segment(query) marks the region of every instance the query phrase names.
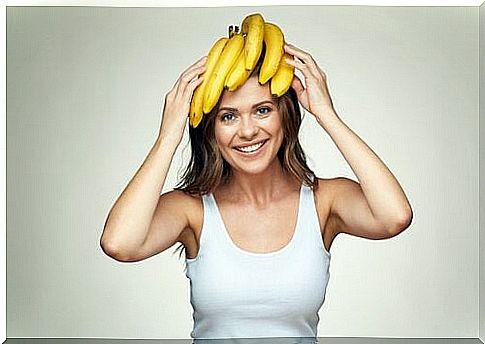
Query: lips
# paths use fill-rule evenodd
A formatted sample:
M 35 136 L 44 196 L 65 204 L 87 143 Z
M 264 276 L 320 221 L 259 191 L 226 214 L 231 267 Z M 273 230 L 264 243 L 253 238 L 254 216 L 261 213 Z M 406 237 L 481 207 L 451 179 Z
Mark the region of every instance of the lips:
M 233 148 L 237 153 L 243 156 L 250 157 L 252 157 L 259 156 L 261 151 L 263 150 L 266 144 L 269 140 L 270 139 L 266 139 L 266 140 L 261 141 L 258 143 L 253 144 L 248 146 L 238 146 L 241 147 L 247 147 L 256 146 L 256 148 L 250 151 L 244 151 L 240 149 L 237 147 Z
M 246 145 L 234 146 L 233 148 L 237 149 L 239 148 L 243 148 L 259 144 L 263 142 L 264 143 L 269 139 L 265 139 L 265 140 L 258 141 L 253 143 L 247 144 Z

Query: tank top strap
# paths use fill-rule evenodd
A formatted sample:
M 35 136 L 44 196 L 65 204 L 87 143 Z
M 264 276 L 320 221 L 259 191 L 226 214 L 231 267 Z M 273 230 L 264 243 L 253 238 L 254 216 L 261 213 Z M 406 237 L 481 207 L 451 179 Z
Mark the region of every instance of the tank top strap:
M 326 251 L 324 247 L 318 214 L 315 203 L 315 199 L 313 189 L 312 187 L 303 184 L 302 193 L 303 191 L 302 199 L 301 230 L 306 234 L 301 236 L 305 239 L 305 245 L 310 245 L 310 247 L 315 247 L 316 244 L 319 249 L 323 249 L 326 253 Z
M 203 227 L 201 232 L 199 252 L 203 255 L 205 250 L 213 252 L 217 252 L 221 254 L 225 251 L 230 250 L 227 244 L 227 241 L 229 237 L 228 233 L 226 233 L 225 226 L 213 193 L 208 193 L 202 196 L 204 211 Z
M 198 252 L 197 257 L 192 259 L 188 259 L 189 262 L 194 261 L 199 259 L 199 257 L 203 257 L 207 251 L 214 250 L 214 248 L 206 247 L 209 246 L 214 245 L 214 237 L 218 236 L 217 226 L 219 225 L 218 220 L 218 215 L 216 205 L 214 201 L 211 193 L 201 195 L 203 206 L 203 222 L 199 242 L 199 248 Z

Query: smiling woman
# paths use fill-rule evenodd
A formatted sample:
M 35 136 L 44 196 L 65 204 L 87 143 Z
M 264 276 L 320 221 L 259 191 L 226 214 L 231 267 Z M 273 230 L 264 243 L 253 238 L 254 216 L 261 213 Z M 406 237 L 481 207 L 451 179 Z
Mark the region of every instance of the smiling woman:
M 258 75 L 263 61 L 262 57 L 245 84 L 233 92 L 225 90 L 213 110 L 203 118 L 202 122 L 197 128 L 189 127 L 191 150 L 191 159 L 181 181 L 175 189 L 191 194 L 203 194 L 212 192 L 220 184 L 226 184 L 232 177 L 234 173 L 248 167 L 241 167 L 237 158 L 252 157 L 259 156 L 259 151 L 247 154 L 236 148 L 248 146 L 265 141 L 261 154 L 265 156 L 267 166 L 271 162 L 276 163 L 274 157 L 278 158 L 279 165 L 285 172 L 308 184 L 318 188 L 318 180 L 312 170 L 308 167 L 305 156 L 298 139 L 298 134 L 302 119 L 297 97 L 295 91 L 291 89 L 281 97 L 271 95 L 268 84 L 260 85 L 258 81 Z M 264 163 L 261 163 L 260 171 L 265 170 Z
M 267 54 L 264 49 L 248 77 L 234 90 L 223 89 L 214 106 L 202 116 L 195 100 L 201 98 L 202 82 L 207 58 L 202 58 L 184 71 L 166 97 L 159 137 L 142 166 L 113 207 L 106 222 L 101 244 L 107 254 L 121 261 L 139 261 L 164 251 L 179 242 L 180 255 L 185 250 L 186 275 L 190 282 L 194 324 L 191 338 L 200 339 L 283 337 L 317 338 L 318 312 L 324 301 L 329 278 L 330 250 L 334 238 L 341 233 L 372 239 L 391 238 L 410 225 L 412 217 L 411 207 L 397 180 L 372 150 L 341 121 L 334 108 L 326 83 L 326 76 L 311 55 L 290 44 L 284 44 L 285 55 L 274 44 L 284 45 L 280 35 L 275 41 L 264 37 L 266 49 L 281 56 L 280 65 L 286 56 L 295 56 L 286 62 L 304 74 L 305 84 L 295 75 L 291 74 L 291 88 L 279 88 L 277 93 L 271 92 L 271 82 L 261 83 L 260 76 Z M 328 179 L 317 178 L 308 166 L 298 136 L 302 120 L 300 104 L 330 136 L 358 178 L 359 182 L 343 177 Z M 189 117 L 193 125 L 189 126 L 191 157 L 181 180 L 174 190 L 160 195 L 175 151 L 181 141 Z M 259 14 L 247 16 L 244 22 L 249 26 L 244 39 L 261 43 L 262 37 L 252 37 L 266 27 Z M 222 52 L 225 68 L 229 57 Z M 270 30 L 269 37 L 278 33 Z M 219 90 L 223 79 L 216 84 Z

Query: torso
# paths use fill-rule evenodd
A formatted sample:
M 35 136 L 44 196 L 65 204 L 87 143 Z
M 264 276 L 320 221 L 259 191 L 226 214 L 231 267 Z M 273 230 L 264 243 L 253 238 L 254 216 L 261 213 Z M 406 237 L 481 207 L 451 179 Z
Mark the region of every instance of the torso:
M 242 206 L 235 208 L 227 194 L 221 189 L 216 190 L 213 194 L 226 228 L 234 244 L 243 250 L 258 253 L 266 253 L 279 250 L 288 244 L 293 236 L 296 224 L 300 193 L 300 185 L 296 185 L 285 192 L 268 207 L 257 209 L 253 206 Z M 185 246 L 187 258 L 193 258 L 197 256 L 203 222 L 203 205 L 201 196 L 191 196 L 194 206 L 186 209 L 192 209 L 188 215 L 190 226 L 183 231 L 178 240 Z M 319 220 L 323 243 L 328 253 L 336 234 L 329 222 L 330 206 L 330 193 L 327 188 L 331 180 L 319 179 L 319 187 L 314 192 L 314 198 Z

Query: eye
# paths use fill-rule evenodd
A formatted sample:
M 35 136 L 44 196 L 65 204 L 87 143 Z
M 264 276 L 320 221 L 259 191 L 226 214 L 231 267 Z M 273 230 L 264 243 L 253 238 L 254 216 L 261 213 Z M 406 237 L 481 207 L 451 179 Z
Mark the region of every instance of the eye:
M 234 117 L 234 114 L 229 112 L 230 113 L 226 113 L 222 115 L 221 114 L 220 120 L 223 122 L 228 121 L 232 120 L 230 119 L 226 120 L 226 118 L 230 117 L 228 118 L 232 117 L 230 116 Z
M 262 110 L 266 110 L 267 111 L 262 113 L 265 114 L 271 111 L 271 108 L 267 107 L 262 107 L 258 108 L 258 111 Z

